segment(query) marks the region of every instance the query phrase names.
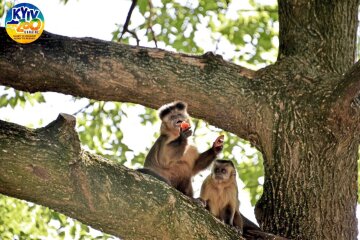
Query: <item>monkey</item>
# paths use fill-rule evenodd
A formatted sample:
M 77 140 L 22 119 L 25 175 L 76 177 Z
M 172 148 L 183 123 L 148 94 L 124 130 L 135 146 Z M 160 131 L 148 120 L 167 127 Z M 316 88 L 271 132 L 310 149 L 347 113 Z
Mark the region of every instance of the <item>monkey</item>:
M 206 209 L 210 211 L 214 216 L 222 221 L 227 224 L 236 227 L 242 234 L 243 228 L 243 219 L 240 213 L 239 209 L 240 203 L 238 199 L 238 189 L 236 179 L 236 172 L 235 167 L 232 161 L 228 160 L 215 160 L 212 169 L 211 174 L 207 176 L 202 185 L 201 190 L 200 196 L 200 200 L 204 202 Z
M 187 103 L 180 101 L 176 101 L 159 107 L 159 117 L 161 121 L 160 135 L 150 150 L 145 159 L 144 168 L 137 170 L 143 173 L 151 175 L 166 183 L 193 199 L 193 190 L 191 182 L 193 176 L 205 169 L 214 161 L 223 148 L 223 135 L 219 136 L 214 142 L 211 148 L 200 154 L 195 146 L 188 143 L 188 137 L 192 135 L 191 126 L 185 129 L 181 128 L 182 123 L 186 122 L 185 126 L 189 126 L 190 118 L 187 112 Z

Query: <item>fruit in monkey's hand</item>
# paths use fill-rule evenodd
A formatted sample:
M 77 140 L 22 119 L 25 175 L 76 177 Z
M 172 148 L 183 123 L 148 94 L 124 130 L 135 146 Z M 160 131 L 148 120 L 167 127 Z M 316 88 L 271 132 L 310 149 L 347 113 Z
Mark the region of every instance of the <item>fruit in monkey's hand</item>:
M 182 130 L 183 131 L 188 129 L 189 127 L 190 129 L 190 124 L 187 122 L 183 121 L 180 126 Z

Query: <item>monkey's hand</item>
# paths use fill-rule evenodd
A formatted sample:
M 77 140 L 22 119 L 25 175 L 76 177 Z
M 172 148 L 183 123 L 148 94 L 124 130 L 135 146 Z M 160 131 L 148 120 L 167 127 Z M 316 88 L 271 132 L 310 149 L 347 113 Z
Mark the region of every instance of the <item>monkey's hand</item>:
M 235 230 L 237 231 L 239 235 L 243 235 L 243 229 L 242 228 L 238 226 L 234 226 Z
M 192 131 L 190 126 L 189 128 L 185 129 L 180 128 L 180 136 L 184 138 L 187 138 L 191 136 L 192 135 Z
M 207 206 L 207 201 L 204 200 L 200 198 L 194 198 L 193 201 L 200 206 L 204 208 L 208 207 Z
M 224 139 L 224 135 L 220 135 L 214 142 L 213 145 L 213 149 L 215 152 L 217 154 L 221 152 L 223 148 Z

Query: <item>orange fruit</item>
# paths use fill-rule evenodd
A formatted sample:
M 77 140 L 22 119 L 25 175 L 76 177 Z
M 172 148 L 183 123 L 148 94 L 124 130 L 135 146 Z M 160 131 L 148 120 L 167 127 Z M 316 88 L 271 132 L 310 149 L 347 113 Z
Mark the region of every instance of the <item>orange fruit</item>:
M 190 126 L 190 124 L 184 121 L 183 121 L 180 126 L 182 130 L 185 130 L 189 128 Z

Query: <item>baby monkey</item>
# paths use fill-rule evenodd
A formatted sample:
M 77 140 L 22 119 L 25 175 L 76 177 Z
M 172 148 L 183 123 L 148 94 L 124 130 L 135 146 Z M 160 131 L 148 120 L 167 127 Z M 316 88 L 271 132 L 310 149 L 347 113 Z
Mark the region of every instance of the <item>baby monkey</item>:
M 216 160 L 214 163 L 211 174 L 205 179 L 203 183 L 201 188 L 200 199 L 205 202 L 207 209 L 217 218 L 229 225 L 236 227 L 239 231 L 243 232 L 243 220 L 239 210 L 240 203 L 238 199 L 238 191 L 236 179 L 236 172 L 234 164 L 228 160 Z
M 153 176 L 169 184 L 189 197 L 193 197 L 193 190 L 191 181 L 192 177 L 209 166 L 216 158 L 223 147 L 223 140 L 224 136 L 219 136 L 215 141 L 210 149 L 200 154 L 195 146 L 189 144 L 187 138 L 192 135 L 192 131 L 189 122 L 189 116 L 187 112 L 187 104 L 180 101 L 176 101 L 162 106 L 159 110 L 159 116 L 161 120 L 161 124 L 160 135 L 146 157 L 143 169 L 139 169 L 139 171 Z

